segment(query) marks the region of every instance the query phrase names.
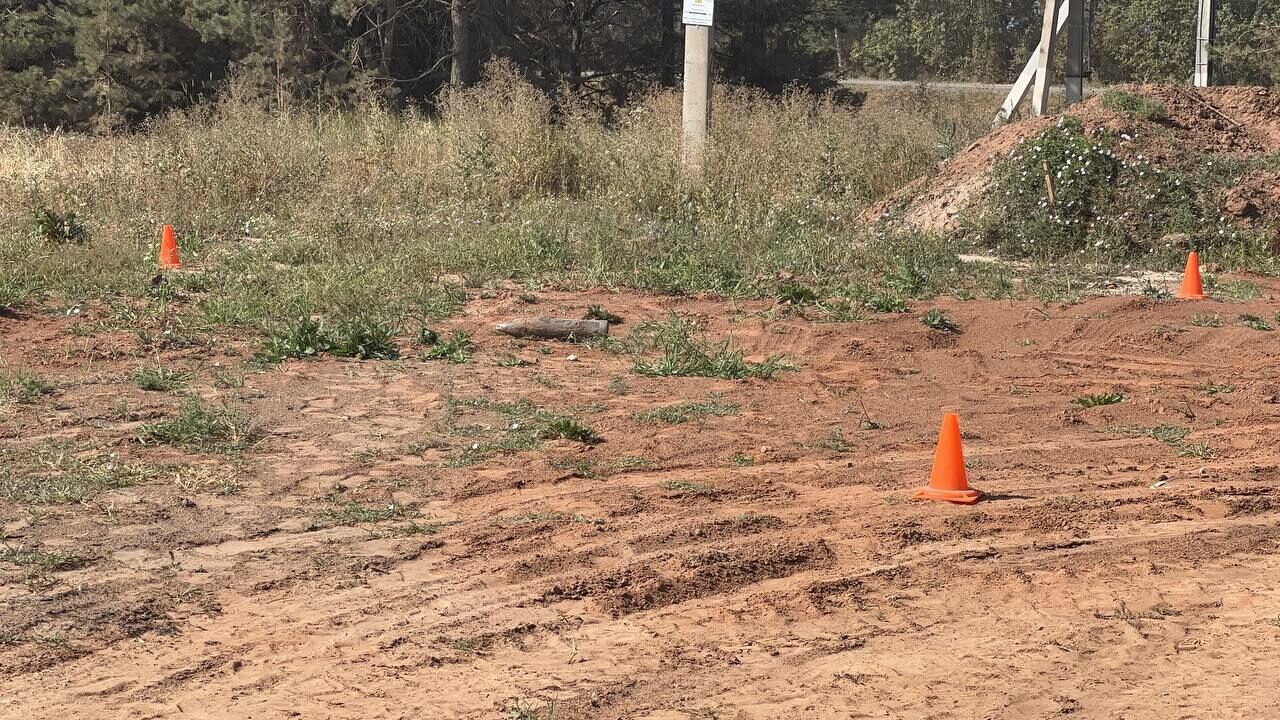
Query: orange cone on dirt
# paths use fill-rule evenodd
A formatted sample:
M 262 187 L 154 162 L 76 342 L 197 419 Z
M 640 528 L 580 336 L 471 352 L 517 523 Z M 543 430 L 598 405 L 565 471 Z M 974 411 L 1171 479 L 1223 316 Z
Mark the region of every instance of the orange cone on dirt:
M 182 264 L 180 259 L 174 231 L 172 225 L 165 225 L 163 229 L 162 238 L 159 255 L 159 264 L 162 269 L 173 269 L 180 268 Z
M 1203 290 L 1198 253 L 1192 250 L 1189 254 L 1181 286 L 1177 295 L 1178 299 L 1205 299 L 1206 295 Z
M 928 486 L 915 492 L 912 498 L 945 501 L 963 504 L 975 504 L 984 493 L 968 486 L 958 416 L 954 413 L 947 413 L 943 419 L 932 472 Z

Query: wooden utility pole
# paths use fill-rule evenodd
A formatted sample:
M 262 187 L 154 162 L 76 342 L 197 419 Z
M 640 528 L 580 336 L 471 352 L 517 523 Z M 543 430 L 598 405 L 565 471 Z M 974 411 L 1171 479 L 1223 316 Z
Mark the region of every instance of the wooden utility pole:
M 456 87 L 468 86 L 475 82 L 475 66 L 469 8 L 465 4 L 467 0 L 450 0 L 450 14 L 452 37 L 452 55 L 450 83 Z
M 1032 53 L 1003 104 L 995 119 L 993 124 L 998 125 L 1009 121 L 1028 94 L 1036 78 L 1039 47 Z M 1054 33 L 1062 29 L 1070 0 L 1061 0 L 1058 9 L 1058 20 Z
M 1040 117 L 1047 113 L 1050 90 L 1050 73 L 1055 55 L 1055 42 L 1059 24 L 1059 0 L 1046 0 L 1040 45 L 1038 46 L 1035 84 L 1032 100 L 1032 114 Z M 1070 7 L 1070 0 L 1068 0 L 1068 12 Z
M 702 174 L 710 113 L 714 0 L 684 0 L 683 20 L 685 33 L 685 55 L 683 85 L 682 160 L 689 173 L 698 178 Z
M 1210 51 L 1216 32 L 1215 11 L 1216 0 L 1199 0 L 1196 51 L 1194 75 L 1194 85 L 1198 87 L 1208 87 L 1212 85 L 1213 79 Z

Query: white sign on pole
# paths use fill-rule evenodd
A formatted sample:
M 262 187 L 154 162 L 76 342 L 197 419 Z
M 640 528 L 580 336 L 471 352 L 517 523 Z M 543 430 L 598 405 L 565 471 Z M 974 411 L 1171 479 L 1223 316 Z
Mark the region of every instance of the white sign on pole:
M 684 0 L 683 7 L 683 23 L 687 25 L 713 26 L 714 0 Z

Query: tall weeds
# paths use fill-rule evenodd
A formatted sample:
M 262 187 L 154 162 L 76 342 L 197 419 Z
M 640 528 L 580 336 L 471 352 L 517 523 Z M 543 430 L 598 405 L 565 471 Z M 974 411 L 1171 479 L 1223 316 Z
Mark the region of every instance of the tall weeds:
M 43 135 L 19 129 L 0 129 L 0 302 L 14 303 L 46 293 L 71 302 L 108 293 L 146 293 L 159 226 L 172 222 L 180 231 L 185 262 L 206 269 L 196 304 L 203 318 L 216 323 L 249 324 L 326 312 L 422 312 L 440 297 L 439 277 L 476 285 L 504 278 L 641 287 L 677 292 L 768 293 L 778 272 L 834 278 L 857 269 L 857 219 L 866 206 L 932 170 L 942 155 L 983 131 L 991 99 L 979 96 L 944 104 L 919 93 L 887 93 L 856 107 L 796 91 L 777 98 L 746 89 L 718 88 L 714 102 L 712 142 L 705 183 L 691 184 L 678 164 L 680 96 L 657 89 L 606 120 L 570 101 L 546 97 L 504 66 L 493 66 L 483 84 L 443 96 L 438 117 L 371 106 L 348 112 L 287 108 L 269 112 L 231 91 L 216 103 L 154 119 L 140 133 L 118 136 Z M 74 214 L 85 225 L 86 241 L 54 247 L 32 230 L 32 216 L 40 210 Z

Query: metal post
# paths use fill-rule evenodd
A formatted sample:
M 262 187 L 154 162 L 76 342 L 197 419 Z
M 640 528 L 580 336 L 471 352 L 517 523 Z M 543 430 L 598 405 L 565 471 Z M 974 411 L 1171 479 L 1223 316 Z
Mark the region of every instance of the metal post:
M 702 172 L 710 114 L 711 92 L 711 46 L 713 31 L 710 26 L 685 25 L 685 55 L 683 85 L 683 132 L 682 155 L 683 163 L 692 175 L 700 176 Z
M 1199 0 L 1196 51 L 1194 75 L 1194 85 L 1198 87 L 1210 87 L 1213 81 L 1212 64 L 1210 54 L 1211 48 L 1216 32 L 1215 11 L 1216 0 Z
M 1038 50 L 1034 93 L 1032 97 L 1032 113 L 1036 116 L 1043 116 L 1047 111 L 1050 88 L 1050 71 L 1054 57 L 1054 46 L 1058 27 L 1059 13 L 1059 5 L 1058 0 L 1046 0 L 1041 40 Z
M 1065 103 L 1069 105 L 1080 102 L 1083 97 L 1085 57 L 1084 51 L 1086 30 L 1084 0 L 1069 0 L 1067 15 L 1067 47 L 1065 89 Z

